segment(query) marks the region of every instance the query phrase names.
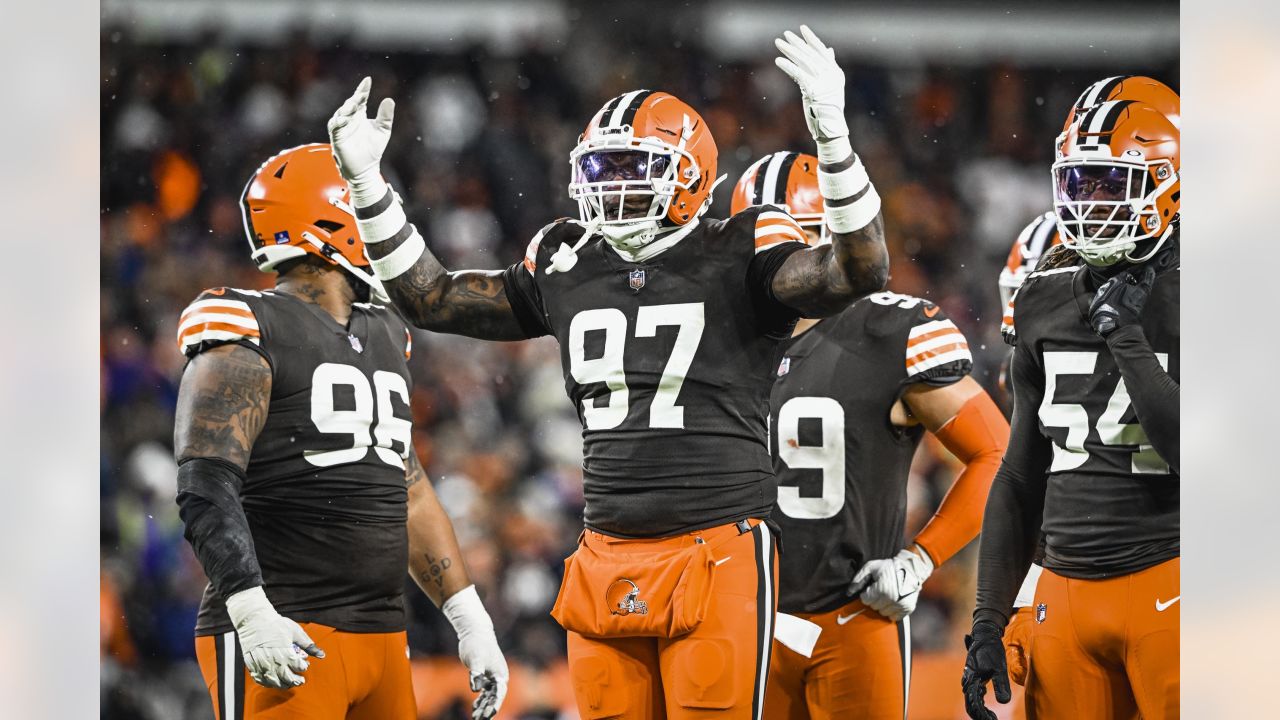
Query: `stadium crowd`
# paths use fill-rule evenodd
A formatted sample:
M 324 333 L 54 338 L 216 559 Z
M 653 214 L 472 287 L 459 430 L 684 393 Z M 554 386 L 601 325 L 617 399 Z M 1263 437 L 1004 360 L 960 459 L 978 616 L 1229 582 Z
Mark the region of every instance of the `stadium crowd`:
M 101 319 L 102 696 L 104 718 L 211 718 L 193 655 L 192 628 L 205 577 L 184 538 L 174 501 L 173 409 L 184 360 L 174 343 L 179 310 L 206 286 L 268 287 L 274 280 L 251 264 L 237 201 L 252 170 L 281 148 L 326 140 L 325 121 L 362 76 L 372 74 L 377 92 L 398 99 L 397 128 L 389 153 L 392 181 L 428 243 L 449 267 L 500 268 L 520 259 L 530 237 L 551 218 L 577 214 L 566 193 L 569 150 L 597 106 L 627 88 L 662 88 L 697 106 L 711 126 L 727 178 L 709 214 L 724 216 L 733 180 L 758 156 L 780 149 L 812 150 L 793 84 L 774 67 L 769 46 L 753 61 L 722 62 L 708 49 L 661 34 L 636 33 L 619 45 L 596 38 L 555 47 L 532 42 L 515 55 L 495 55 L 478 45 L 456 53 L 365 52 L 315 43 L 301 30 L 282 47 L 238 46 L 212 34 L 182 46 L 138 42 L 125 27 L 105 27 L 102 34 Z M 852 140 L 881 192 L 891 255 L 890 291 L 926 296 L 943 307 L 970 338 L 977 380 L 992 390 L 1002 353 L 995 278 L 1017 230 L 1048 206 L 1051 146 L 1069 102 L 1098 75 L 1095 70 L 1015 67 L 1011 64 L 899 67 L 864 64 L 854 54 L 848 63 Z M 581 526 L 580 428 L 564 392 L 557 348 L 549 338 L 523 343 L 489 343 L 421 332 L 414 339 L 414 445 L 455 525 L 465 556 L 513 666 L 513 710 L 522 716 L 553 717 L 573 701 L 560 693 L 565 637 L 548 613 L 558 587 L 562 560 L 572 549 Z M 452 632 L 438 611 L 406 578 L 411 607 L 410 639 L 424 717 L 455 717 L 465 694 L 431 693 L 426 685 L 460 683 Z M 928 582 L 911 628 L 918 653 L 957 653 L 972 607 L 973 556 L 963 555 Z M 957 471 L 955 461 L 931 438 L 916 457 L 907 532 L 915 533 L 936 506 Z M 1178 83 L 1175 66 L 1125 69 Z

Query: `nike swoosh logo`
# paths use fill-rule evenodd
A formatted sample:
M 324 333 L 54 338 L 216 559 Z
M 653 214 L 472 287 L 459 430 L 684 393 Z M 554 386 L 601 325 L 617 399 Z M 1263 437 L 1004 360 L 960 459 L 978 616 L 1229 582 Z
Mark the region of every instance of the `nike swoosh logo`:
M 940 309 L 939 306 L 932 305 L 923 309 L 923 311 L 926 317 L 932 318 L 936 316 Z
M 855 617 L 865 612 L 866 608 L 865 608 L 846 616 L 837 616 L 836 620 L 837 620 L 838 625 L 844 625 Z
M 718 566 L 726 562 L 731 559 L 731 555 L 721 559 L 714 562 L 714 565 Z
M 1155 608 L 1157 612 L 1163 612 L 1180 600 L 1180 595 L 1166 602 L 1162 602 L 1157 598 L 1155 602 Z

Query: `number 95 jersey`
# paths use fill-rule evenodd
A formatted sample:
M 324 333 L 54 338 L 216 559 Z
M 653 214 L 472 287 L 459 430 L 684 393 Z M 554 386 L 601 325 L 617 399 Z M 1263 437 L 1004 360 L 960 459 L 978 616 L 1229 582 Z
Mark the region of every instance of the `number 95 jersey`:
M 407 566 L 405 459 L 411 451 L 410 376 L 406 361 L 410 351 L 408 328 L 394 310 L 379 305 L 355 303 L 347 329 L 320 307 L 285 293 L 218 288 L 204 292 L 183 312 L 179 328 L 179 347 L 189 359 L 220 344 L 236 343 L 262 354 L 272 369 L 272 388 L 266 421 L 252 449 L 241 496 L 268 595 L 279 612 L 299 622 L 315 622 L 352 632 L 392 632 L 404 629 L 403 580 Z M 221 598 L 208 586 L 199 611 L 196 635 L 220 633 L 232 629 Z
M 1087 318 L 1096 287 L 1086 266 L 1077 263 L 1059 267 L 1069 251 L 1059 246 L 1031 275 L 1013 298 L 1013 319 L 1017 340 L 1012 372 L 1016 406 L 1036 414 L 1045 447 L 1038 450 L 1048 468 L 1042 524 L 1045 540 L 1045 567 L 1068 577 L 1097 578 L 1139 571 L 1179 555 L 1180 479 L 1153 448 L 1137 418 L 1124 381 L 1105 341 L 1094 332 Z M 1176 382 L 1180 378 L 1179 345 L 1180 270 L 1175 266 L 1158 274 L 1140 322 L 1156 359 Z

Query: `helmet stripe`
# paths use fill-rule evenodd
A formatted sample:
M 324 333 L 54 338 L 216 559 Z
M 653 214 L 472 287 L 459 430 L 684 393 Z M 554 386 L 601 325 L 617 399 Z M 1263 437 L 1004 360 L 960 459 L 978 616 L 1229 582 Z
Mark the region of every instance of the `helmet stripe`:
M 1133 101 L 1111 101 L 1096 106 L 1089 111 L 1081 122 L 1080 130 L 1082 135 L 1080 147 L 1093 147 L 1110 143 L 1110 136 L 1124 110 Z
M 612 112 L 607 114 L 609 119 L 600 126 L 602 127 L 620 127 L 622 124 L 622 118 L 626 110 L 629 105 L 643 90 L 636 90 L 628 93 L 618 98 L 617 102 L 613 107 Z
M 1027 244 L 1027 250 L 1025 255 L 1028 259 L 1033 258 L 1037 262 L 1047 248 L 1056 229 L 1056 224 L 1051 215 L 1041 215 L 1037 221 Z
M 645 102 L 655 93 L 649 90 L 641 90 L 636 93 L 628 104 L 624 108 L 620 120 L 619 125 L 634 125 L 637 112 Z
M 610 125 L 609 120 L 614 110 L 620 102 L 627 94 L 625 94 L 614 97 L 603 106 L 599 114 L 599 127 L 606 127 Z
M 1098 81 L 1089 86 L 1081 95 L 1077 101 L 1076 108 L 1088 110 L 1107 100 L 1115 87 L 1128 76 L 1112 76 Z
M 775 196 L 775 204 L 782 205 L 786 205 L 788 201 L 787 190 L 792 169 L 800 154 L 793 152 L 788 152 L 780 167 L 777 181 L 774 192 Z
M 778 151 L 773 154 L 765 168 L 762 180 L 760 184 L 761 190 L 758 201 L 762 204 L 780 204 L 777 188 L 781 167 L 788 153 L 784 151 Z

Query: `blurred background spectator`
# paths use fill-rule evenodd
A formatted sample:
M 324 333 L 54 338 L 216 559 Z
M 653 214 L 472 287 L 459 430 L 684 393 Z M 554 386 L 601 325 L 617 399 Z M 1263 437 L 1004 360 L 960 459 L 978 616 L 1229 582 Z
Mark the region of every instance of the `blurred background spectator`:
M 275 276 L 259 273 L 249 261 L 237 199 L 252 170 L 281 148 L 326 140 L 325 121 L 362 76 L 373 75 L 375 97 L 397 98 L 396 130 L 383 167 L 429 244 L 449 267 L 499 268 L 521 259 L 528 239 L 552 217 L 577 215 L 566 194 L 569 149 L 601 103 L 636 86 L 665 89 L 697 107 L 711 126 L 729 182 L 719 188 L 710 216 L 725 216 L 732 183 L 753 159 L 778 149 L 811 149 L 795 87 L 773 66 L 772 36 L 805 20 L 836 48 L 847 75 L 852 140 L 882 194 L 891 255 L 890 290 L 927 297 L 943 306 L 969 336 L 978 380 L 991 389 L 1002 354 L 995 278 L 1016 232 L 1049 205 L 1050 147 L 1070 103 L 1086 85 L 1108 74 L 1149 74 L 1177 88 L 1177 5 L 1141 1 L 1096 32 L 1050 3 L 1019 3 L 1016 9 L 958 14 L 954 5 L 908 11 L 818 3 L 805 11 L 755 3 L 614 5 L 607 16 L 588 2 L 362 3 L 344 24 L 301 2 L 215 3 L 196 0 L 106 0 L 101 39 L 101 418 L 102 718 L 180 719 L 213 717 L 193 656 L 192 627 L 204 579 L 177 518 L 172 440 L 173 406 L 183 363 L 174 341 L 178 312 L 204 287 L 267 288 Z M 555 340 L 492 344 L 420 331 L 413 347 L 415 446 L 455 524 L 467 564 L 493 617 L 514 672 L 508 717 L 575 717 L 563 661 L 564 634 L 549 616 L 564 559 L 581 529 L 581 429 L 565 394 Z M 917 650 L 912 718 L 956 718 L 961 641 L 972 608 L 973 548 L 932 576 L 911 625 Z M 409 581 L 410 637 L 422 718 L 464 717 L 468 697 L 450 626 Z M 927 521 L 958 469 L 955 461 L 930 437 L 913 467 L 907 534 Z

